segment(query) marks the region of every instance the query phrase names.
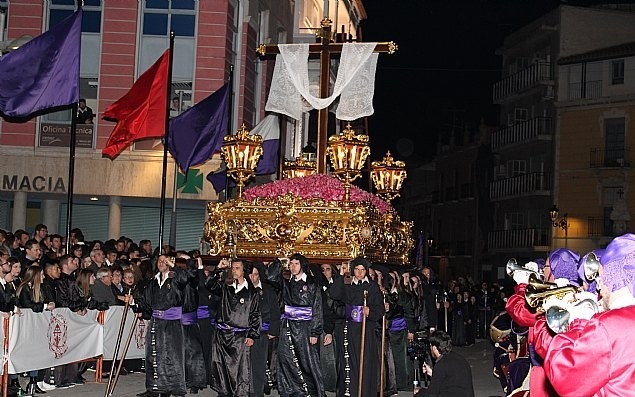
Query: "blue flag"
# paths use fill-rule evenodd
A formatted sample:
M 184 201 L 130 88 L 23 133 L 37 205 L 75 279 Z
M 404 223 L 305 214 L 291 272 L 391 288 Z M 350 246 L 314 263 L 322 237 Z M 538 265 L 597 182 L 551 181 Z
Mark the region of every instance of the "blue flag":
M 258 163 L 255 172 L 256 175 L 267 175 L 276 172 L 278 165 L 279 140 L 280 138 L 279 117 L 275 114 L 271 114 L 267 116 L 250 131 L 250 134 L 258 134 L 262 136 L 263 140 L 263 154 Z M 212 184 L 215 191 L 218 193 L 225 189 L 225 186 L 228 181 L 228 187 L 234 187 L 236 182 L 231 178 L 227 178 L 226 168 L 223 166 L 222 168 L 213 173 L 209 173 L 206 177 Z
M 37 112 L 53 108 L 69 105 L 79 101 L 79 81 L 82 13 L 80 9 L 48 31 L 33 39 L 16 50 L 0 57 L 0 115 L 15 118 L 25 118 Z
M 168 148 L 182 172 L 186 174 L 190 166 L 200 164 L 211 158 L 214 152 L 219 151 L 224 137 L 227 132 L 229 97 L 229 83 L 227 83 L 218 90 L 197 104 L 171 120 L 169 125 Z

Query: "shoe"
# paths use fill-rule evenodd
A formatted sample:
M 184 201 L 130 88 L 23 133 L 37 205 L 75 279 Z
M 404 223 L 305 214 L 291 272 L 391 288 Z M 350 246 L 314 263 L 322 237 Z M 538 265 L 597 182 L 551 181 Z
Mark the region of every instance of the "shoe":
M 122 367 L 119 374 L 120 376 L 124 376 L 128 374 L 129 372 L 123 367 Z
M 37 386 L 41 389 L 45 391 L 49 391 L 57 389 L 55 385 L 52 385 L 43 381 L 41 381 L 37 383 Z
M 72 382 L 70 382 L 74 385 L 82 385 L 86 383 L 84 380 L 77 378 L 79 379 L 77 379 Z
M 63 383 L 61 384 L 56 386 L 56 389 L 66 389 L 74 387 L 75 385 L 71 383 Z
M 197 387 L 193 387 L 190 389 L 190 393 L 188 394 L 198 394 L 199 390 Z
M 10 381 L 10 386 L 15 388 L 18 395 L 19 394 L 24 394 L 26 393 L 24 389 L 22 389 L 18 378 L 15 378 Z

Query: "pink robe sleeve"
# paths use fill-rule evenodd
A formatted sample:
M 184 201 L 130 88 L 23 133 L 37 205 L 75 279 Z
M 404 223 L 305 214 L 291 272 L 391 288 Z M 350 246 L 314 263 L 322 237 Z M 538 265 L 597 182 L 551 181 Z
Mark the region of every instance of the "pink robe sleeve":
M 566 333 L 557 334 L 552 338 L 545 355 L 544 368 L 547 376 L 554 388 L 561 397 L 575 397 L 595 395 L 609 381 L 610 369 L 612 365 L 610 357 L 611 347 L 611 341 L 606 330 L 597 319 L 587 320 L 574 320 Z M 541 320 L 541 327 L 546 328 L 546 324 Z M 546 338 L 539 343 L 544 346 Z M 539 333 L 544 336 L 542 329 Z
M 505 309 L 515 323 L 524 327 L 532 327 L 536 321 L 536 313 L 526 304 L 525 297 L 526 284 L 518 284 L 515 288 L 514 294 L 508 298 Z

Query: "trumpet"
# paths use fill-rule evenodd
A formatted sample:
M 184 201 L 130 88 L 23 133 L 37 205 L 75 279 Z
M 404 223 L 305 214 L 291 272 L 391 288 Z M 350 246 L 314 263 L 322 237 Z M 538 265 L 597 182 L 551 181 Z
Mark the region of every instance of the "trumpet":
M 589 282 L 595 280 L 599 272 L 600 262 L 595 253 L 591 251 L 587 256 L 583 264 L 584 273 L 585 277 Z
M 555 305 L 548 308 L 545 314 L 548 327 L 553 331 L 557 333 L 561 333 L 567 331 L 571 322 L 576 319 L 582 318 L 589 319 L 594 314 L 600 312 L 597 303 L 593 299 L 587 298 L 572 302 L 566 303 L 562 306 Z
M 515 258 L 510 258 L 512 259 L 509 259 L 506 265 L 506 272 L 508 276 L 513 277 L 514 272 L 525 272 L 530 273 L 529 277 L 533 276 L 534 274 L 536 279 L 540 279 L 542 278 L 542 274 L 517 264 L 517 262 Z
M 558 299 L 563 299 L 566 295 L 578 292 L 578 288 L 571 286 L 567 286 L 555 288 L 553 287 L 557 284 L 540 281 L 535 279 L 534 280 L 533 275 L 530 278 L 529 286 L 525 293 L 525 300 L 530 307 L 535 308 L 539 311 L 544 311 L 542 305 L 547 298 L 554 297 Z

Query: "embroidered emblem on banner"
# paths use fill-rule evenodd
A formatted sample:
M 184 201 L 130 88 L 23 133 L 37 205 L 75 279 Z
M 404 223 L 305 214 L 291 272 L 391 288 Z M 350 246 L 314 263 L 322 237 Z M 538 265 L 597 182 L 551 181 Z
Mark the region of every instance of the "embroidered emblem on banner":
M 135 341 L 138 349 L 143 349 L 146 347 L 145 346 L 146 325 L 144 320 L 140 319 L 136 328 L 134 336 L 135 336 Z
M 353 309 L 351 312 L 351 318 L 356 319 L 359 315 L 359 311 L 357 309 Z
M 68 350 L 67 340 L 68 332 L 68 325 L 65 317 L 60 314 L 52 314 L 49 324 L 47 334 L 49 350 L 54 354 L 56 359 L 60 359 Z

